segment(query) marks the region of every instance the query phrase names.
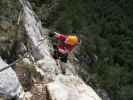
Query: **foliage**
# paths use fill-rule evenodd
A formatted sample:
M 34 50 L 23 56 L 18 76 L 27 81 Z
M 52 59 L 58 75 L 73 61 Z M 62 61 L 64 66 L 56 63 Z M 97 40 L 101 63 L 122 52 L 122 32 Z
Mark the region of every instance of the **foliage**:
M 31 63 L 31 64 L 26 63 L 26 62 L 21 61 L 17 63 L 16 66 L 15 71 L 16 71 L 20 81 L 25 91 L 28 91 L 32 88 L 33 84 L 33 79 L 37 80 L 35 81 L 40 81 L 42 78 L 39 72 L 36 71 L 35 66 L 35 65 Z
M 25 40 L 24 35 L 24 30 L 22 24 L 21 26 L 21 21 L 19 25 L 16 23 L 18 23 L 18 19 L 19 15 L 22 10 L 19 2 L 17 1 L 19 0 L 1 0 L 0 3 L 0 8 L 1 6 L 0 13 L 0 56 L 8 63 L 10 63 L 17 59 L 15 48 L 12 46 L 14 45 L 16 41 L 21 41 L 21 42 Z

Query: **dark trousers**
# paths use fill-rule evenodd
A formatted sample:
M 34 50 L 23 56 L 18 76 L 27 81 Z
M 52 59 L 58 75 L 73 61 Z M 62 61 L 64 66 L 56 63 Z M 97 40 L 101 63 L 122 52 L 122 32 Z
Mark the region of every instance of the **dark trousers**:
M 62 62 L 66 63 L 68 58 L 68 54 L 67 53 L 65 54 L 60 53 L 58 50 L 57 46 L 54 46 L 54 53 L 53 57 L 56 59 L 60 59 Z

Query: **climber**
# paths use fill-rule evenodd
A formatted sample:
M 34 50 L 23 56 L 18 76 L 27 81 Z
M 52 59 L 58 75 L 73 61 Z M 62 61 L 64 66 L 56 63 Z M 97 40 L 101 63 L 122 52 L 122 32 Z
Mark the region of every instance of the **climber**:
M 53 37 L 57 40 L 62 41 L 61 43 L 54 45 L 53 44 L 54 49 L 54 53 L 53 56 L 55 59 L 59 59 L 63 62 L 66 63 L 68 58 L 68 54 L 69 54 L 74 51 L 74 49 L 78 44 L 80 42 L 79 38 L 75 35 L 68 35 L 68 36 L 54 32 L 50 32 L 49 35 L 49 37 Z

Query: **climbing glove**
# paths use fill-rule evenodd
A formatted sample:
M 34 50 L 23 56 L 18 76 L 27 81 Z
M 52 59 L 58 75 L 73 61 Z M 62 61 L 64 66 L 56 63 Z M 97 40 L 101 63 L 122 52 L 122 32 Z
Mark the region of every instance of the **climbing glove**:
M 53 32 L 49 32 L 48 36 L 50 37 L 54 37 L 56 34 Z

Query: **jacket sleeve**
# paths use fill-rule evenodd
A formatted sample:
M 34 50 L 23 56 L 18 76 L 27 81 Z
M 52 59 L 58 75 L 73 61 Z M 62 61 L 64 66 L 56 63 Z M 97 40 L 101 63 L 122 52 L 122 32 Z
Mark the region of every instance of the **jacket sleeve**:
M 56 36 L 56 40 L 57 39 L 61 41 L 65 41 L 66 40 L 66 36 L 62 34 L 56 34 L 55 38 Z

